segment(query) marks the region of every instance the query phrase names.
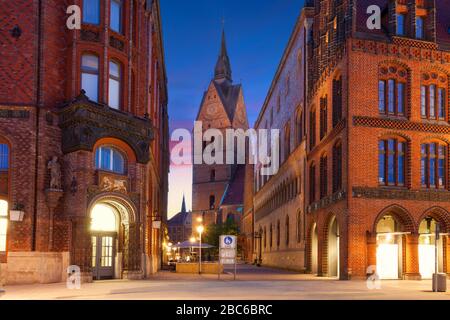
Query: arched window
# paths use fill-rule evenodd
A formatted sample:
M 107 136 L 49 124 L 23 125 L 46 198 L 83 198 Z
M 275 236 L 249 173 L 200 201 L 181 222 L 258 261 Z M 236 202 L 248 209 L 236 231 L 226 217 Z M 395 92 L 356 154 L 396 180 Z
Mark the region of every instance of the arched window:
M 328 98 L 326 94 L 325 96 L 320 99 L 320 139 L 323 139 L 326 135 L 328 130 L 327 126 L 328 116 Z
M 86 95 L 91 101 L 98 102 L 99 82 L 99 59 L 96 55 L 88 54 L 83 54 L 81 62 L 81 87 L 86 93 Z
M 209 200 L 209 206 L 210 210 L 214 209 L 215 207 L 215 197 L 214 195 L 210 195 Z
M 280 226 L 280 220 L 278 220 L 277 223 L 277 246 L 279 249 L 281 241 L 279 240 L 281 240 L 281 236 L 280 231 L 281 233 Z
M 342 104 L 343 106 L 342 99 L 342 79 L 343 78 L 339 77 L 333 80 L 333 89 L 332 87 L 333 92 L 332 99 L 333 99 L 332 104 L 333 112 L 332 116 L 332 120 L 333 128 L 337 125 L 342 118 Z
M 289 228 L 290 228 L 289 221 L 289 216 L 286 216 L 286 224 L 285 222 L 286 231 L 285 235 L 286 239 L 285 238 L 286 242 L 286 246 L 289 246 L 290 237 Z
M 436 120 L 446 120 L 447 108 L 446 89 L 448 86 L 448 82 L 446 74 L 440 74 L 433 72 L 429 73 L 425 73 L 422 75 L 421 90 L 421 116 L 423 119 Z
M 316 114 L 315 110 L 311 110 L 309 120 L 309 147 L 311 151 L 314 147 L 316 143 Z
M 309 201 L 311 205 L 315 200 L 316 195 L 314 194 L 316 193 L 315 178 L 316 173 L 315 172 L 315 165 L 313 162 L 310 166 L 309 175 L 309 187 L 310 185 L 309 192 Z
M 6 250 L 7 231 L 8 221 L 8 202 L 4 200 L 0 200 L 0 252 L 5 252 Z
M 121 152 L 114 148 L 109 146 L 102 146 L 97 149 L 95 155 L 95 163 L 96 169 L 99 169 L 109 171 L 120 174 L 125 174 L 125 159 Z
M 398 186 L 405 186 L 405 173 L 406 169 L 405 165 L 406 151 L 406 142 L 395 138 L 389 138 L 391 139 L 379 140 L 379 182 L 381 185 Z
M 119 33 L 123 33 L 122 27 L 123 23 L 122 18 L 123 20 L 123 7 L 122 0 L 111 0 L 110 7 L 110 28 L 114 31 Z
M 407 89 L 406 85 L 407 81 L 407 71 L 404 67 L 390 66 L 382 66 L 379 71 L 378 100 L 379 110 L 380 114 L 392 116 L 404 116 L 406 107 L 406 93 Z
M 121 98 L 121 68 L 120 64 L 114 61 L 110 61 L 109 66 L 109 98 L 108 103 L 110 107 L 116 109 L 120 109 L 121 103 L 120 104 Z
M 320 160 L 320 195 L 321 199 L 327 196 L 328 182 L 328 159 L 326 155 L 323 155 Z
M 297 215 L 297 242 L 299 243 L 301 242 L 302 230 L 302 214 L 300 210 Z
M 91 212 L 91 231 L 108 232 L 114 232 L 118 230 L 118 226 L 116 214 L 114 210 L 111 206 L 103 204 L 96 204 L 93 208 Z
M 83 0 L 83 23 L 92 24 L 98 25 L 100 22 L 100 0 Z
M 333 193 L 334 193 L 342 189 L 342 145 L 339 143 L 333 147 Z
M 447 148 L 445 144 L 434 142 L 434 143 L 421 144 L 421 182 L 423 187 L 430 188 L 443 189 L 446 187 L 447 167 L 446 163 L 447 155 Z

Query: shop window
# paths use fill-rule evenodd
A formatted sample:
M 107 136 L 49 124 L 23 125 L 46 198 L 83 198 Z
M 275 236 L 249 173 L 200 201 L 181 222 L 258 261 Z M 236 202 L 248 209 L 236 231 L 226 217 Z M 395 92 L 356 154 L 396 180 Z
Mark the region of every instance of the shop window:
M 6 251 L 7 237 L 8 217 L 8 202 L 5 200 L 0 200 L 0 252 L 4 252 Z

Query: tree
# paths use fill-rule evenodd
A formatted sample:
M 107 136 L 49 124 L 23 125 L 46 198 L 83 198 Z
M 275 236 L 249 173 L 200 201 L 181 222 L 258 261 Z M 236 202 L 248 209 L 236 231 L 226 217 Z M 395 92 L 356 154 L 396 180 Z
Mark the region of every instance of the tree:
M 228 219 L 225 223 L 210 225 L 206 228 L 205 232 L 202 239 L 204 243 L 207 243 L 215 247 L 210 249 L 215 256 L 218 255 L 219 247 L 219 237 L 222 235 L 232 235 L 239 236 L 239 227 L 237 223 L 232 219 Z

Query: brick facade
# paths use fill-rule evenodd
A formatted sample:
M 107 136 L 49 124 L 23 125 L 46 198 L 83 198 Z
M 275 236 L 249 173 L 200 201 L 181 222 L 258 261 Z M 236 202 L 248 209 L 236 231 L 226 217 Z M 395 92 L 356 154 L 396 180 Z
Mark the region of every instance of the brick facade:
M 124 4 L 122 20 L 123 33 L 113 32 L 109 27 L 110 12 L 108 0 L 100 1 L 100 21 L 98 25 L 82 23 L 81 30 L 69 30 L 66 26 L 68 4 L 82 5 L 81 1 L 24 1 L 3 2 L 0 17 L 0 42 L 2 54 L 0 65 L 0 79 L 3 85 L 0 91 L 0 143 L 7 144 L 9 151 L 9 170 L 1 172 L 0 198 L 7 201 L 10 209 L 20 208 L 24 213 L 23 221 L 8 221 L 7 250 L 0 253 L 2 268 L 2 281 L 8 283 L 54 282 L 65 280 L 67 265 L 78 265 L 87 280 L 92 279 L 92 247 L 90 229 L 90 211 L 96 203 L 107 203 L 116 208 L 119 216 L 116 244 L 115 269 L 113 277 L 143 277 L 157 270 L 160 260 L 161 232 L 152 226 L 152 220 L 166 220 L 168 153 L 167 92 L 158 1 L 128 1 Z M 81 58 L 84 53 L 95 54 L 99 57 L 98 85 L 98 102 L 90 101 L 81 91 Z M 95 165 L 95 151 L 101 146 L 112 146 L 120 151 L 125 160 L 125 171 L 121 174 L 98 170 Z M 108 106 L 108 67 L 111 60 L 121 62 L 120 110 L 114 110 Z M 47 164 L 55 155 L 61 170 L 61 189 L 50 188 L 51 175 Z

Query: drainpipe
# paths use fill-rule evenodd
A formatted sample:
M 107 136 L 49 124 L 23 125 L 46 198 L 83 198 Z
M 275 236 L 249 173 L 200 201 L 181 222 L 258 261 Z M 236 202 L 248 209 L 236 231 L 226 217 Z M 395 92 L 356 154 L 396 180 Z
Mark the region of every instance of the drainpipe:
M 38 202 L 38 180 L 39 158 L 39 143 L 40 127 L 41 89 L 41 70 L 42 48 L 42 35 L 43 31 L 42 24 L 42 0 L 38 0 L 38 27 L 37 68 L 36 67 L 37 72 L 36 105 L 36 121 L 35 125 L 36 129 L 35 152 L 36 152 L 35 159 L 34 196 L 34 207 L 32 223 L 32 232 L 31 251 L 36 251 L 36 238 Z

